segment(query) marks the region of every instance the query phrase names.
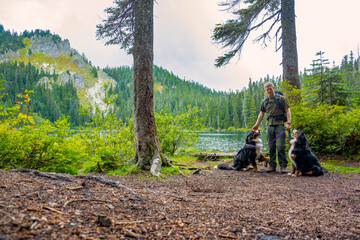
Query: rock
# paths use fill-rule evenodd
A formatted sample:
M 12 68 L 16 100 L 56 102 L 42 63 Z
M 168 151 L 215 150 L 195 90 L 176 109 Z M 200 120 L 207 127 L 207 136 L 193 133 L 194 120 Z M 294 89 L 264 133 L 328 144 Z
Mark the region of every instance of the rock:
M 83 89 L 87 86 L 84 85 L 86 85 L 86 81 L 84 77 L 81 75 L 75 74 L 72 76 L 74 80 L 75 87 L 79 89 Z
M 63 73 L 60 75 L 59 76 L 56 81 L 59 85 L 64 85 L 70 81 L 71 79 L 71 75 L 70 75 L 67 73 Z
M 96 222 L 99 226 L 104 227 L 109 227 L 113 224 L 112 223 L 111 219 L 105 216 L 98 216 L 97 222 Z
M 77 59 L 79 58 L 75 59 L 73 62 L 79 67 L 77 68 L 81 68 L 87 64 L 81 59 Z
M 42 54 L 50 56 L 54 58 L 57 58 L 61 56 L 69 56 L 72 52 L 70 48 L 70 44 L 68 40 L 67 39 L 63 41 L 59 42 L 54 42 L 51 38 L 51 36 L 41 36 L 35 35 L 31 37 L 31 43 L 27 52 L 26 51 L 26 56 L 29 56 L 30 49 L 32 54 Z
M 9 50 L 3 54 L 0 54 L 0 63 L 5 62 L 3 61 L 8 61 L 13 59 L 21 57 L 20 56 L 20 50 L 15 51 L 15 52 L 11 50 Z
M 52 89 L 52 83 L 54 83 L 54 79 L 52 78 L 49 79 L 48 77 L 44 77 L 40 79 L 37 83 L 37 85 L 44 84 L 47 89 Z

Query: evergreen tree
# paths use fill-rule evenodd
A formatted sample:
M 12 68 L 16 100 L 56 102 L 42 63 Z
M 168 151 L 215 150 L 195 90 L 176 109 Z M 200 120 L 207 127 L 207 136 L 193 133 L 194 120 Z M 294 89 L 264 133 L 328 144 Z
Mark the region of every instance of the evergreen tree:
M 340 71 L 338 67 L 330 68 L 326 66 L 329 65 L 329 60 L 324 58 L 324 52 L 320 51 L 316 53 L 317 59 L 313 60 L 312 69 L 306 69 L 304 77 L 304 89 L 307 93 L 306 97 L 308 101 L 312 104 L 317 105 L 327 104 L 332 105 L 347 105 L 349 101 L 350 90 L 346 88 L 346 84 L 344 76 Z
M 216 59 L 216 66 L 219 67 L 225 65 L 236 55 L 240 55 L 243 46 L 251 32 L 252 32 L 272 21 L 267 30 L 255 40 L 266 46 L 267 41 L 272 38 L 276 38 L 276 47 L 276 51 L 282 47 L 282 51 L 283 79 L 289 81 L 290 85 L 299 89 L 300 87 L 298 72 L 298 63 L 296 39 L 294 0 L 271 0 L 265 1 L 261 0 L 245 1 L 247 8 L 237 8 L 242 0 L 231 0 L 220 3 L 220 5 L 227 7 L 227 10 L 232 10 L 237 19 L 228 20 L 225 24 L 217 24 L 213 31 L 212 39 L 218 43 L 223 45 L 224 48 L 229 48 L 229 51 L 223 56 Z M 255 22 L 263 13 L 262 21 L 259 23 Z M 275 26 L 278 26 L 273 37 L 271 35 Z M 280 46 L 277 45 L 280 42 Z
M 97 25 L 97 36 L 101 39 L 111 38 L 105 43 L 110 44 L 121 44 L 122 48 L 126 49 L 133 54 L 134 64 L 134 89 L 133 93 L 134 105 L 134 122 L 136 150 L 134 159 L 140 169 L 150 169 L 150 166 L 156 166 L 157 171 L 160 165 L 158 163 L 161 153 L 160 145 L 155 121 L 153 93 L 154 89 L 153 80 L 153 0 L 119 0 L 115 1 L 116 7 L 112 7 L 105 10 L 109 15 L 108 19 L 104 21 L 104 25 Z M 165 158 L 162 163 L 166 163 Z M 152 174 L 158 174 L 153 171 Z

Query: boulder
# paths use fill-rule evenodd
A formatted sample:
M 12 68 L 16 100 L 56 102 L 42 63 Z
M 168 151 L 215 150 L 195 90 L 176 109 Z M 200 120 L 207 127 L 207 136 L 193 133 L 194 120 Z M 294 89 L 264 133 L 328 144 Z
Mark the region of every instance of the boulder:
M 54 83 L 54 79 L 52 78 L 44 77 L 40 79 L 37 83 L 37 85 L 39 85 L 44 84 L 46 88 L 51 89 L 52 89 L 52 83 Z
M 78 89 L 84 89 L 86 87 L 87 83 L 85 79 L 82 75 L 74 74 L 73 76 L 75 87 Z
M 62 73 L 61 76 L 60 74 L 56 81 L 56 83 L 60 85 L 64 85 L 70 81 L 73 80 L 69 74 L 65 72 L 66 73 Z

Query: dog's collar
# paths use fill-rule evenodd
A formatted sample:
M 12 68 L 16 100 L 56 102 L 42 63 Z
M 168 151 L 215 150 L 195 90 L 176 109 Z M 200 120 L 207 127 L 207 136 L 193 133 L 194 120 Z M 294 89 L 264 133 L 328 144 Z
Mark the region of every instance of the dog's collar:
M 256 148 L 256 146 L 254 145 L 249 144 L 245 144 L 246 147 L 251 147 Z

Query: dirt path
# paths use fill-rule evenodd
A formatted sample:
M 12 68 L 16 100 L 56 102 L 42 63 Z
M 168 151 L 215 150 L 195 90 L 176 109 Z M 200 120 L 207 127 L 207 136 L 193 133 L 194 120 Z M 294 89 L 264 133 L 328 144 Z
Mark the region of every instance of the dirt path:
M 154 180 L 147 177 L 136 176 L 132 177 L 105 176 L 106 179 L 119 182 L 134 190 L 142 199 L 137 198 L 127 190 L 106 185 L 93 180 L 77 178 L 70 182 L 59 180 L 52 180 L 24 173 L 0 171 L 0 239 L 174 239 L 353 239 L 360 239 L 360 174 L 341 175 L 328 173 L 321 177 L 292 177 L 280 173 L 221 171 L 212 171 L 188 177 L 172 176 L 162 180 Z

